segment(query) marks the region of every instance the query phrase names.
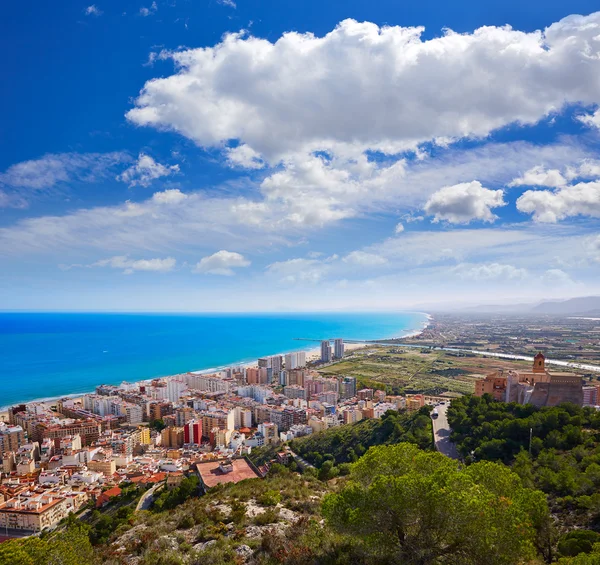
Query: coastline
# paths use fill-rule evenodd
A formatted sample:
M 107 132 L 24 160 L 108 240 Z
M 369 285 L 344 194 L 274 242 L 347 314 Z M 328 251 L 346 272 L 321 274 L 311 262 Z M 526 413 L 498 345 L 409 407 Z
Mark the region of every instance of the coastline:
M 37 403 L 49 406 L 57 400 L 64 398 L 69 398 L 78 399 L 88 394 L 94 393 L 94 390 L 58 395 L 22 401 L 18 401 L 6 406 L 0 406 L 0 421 L 8 421 L 8 410 L 13 406 L 21 404 L 30 404 Z M 133 383 L 146 383 L 156 379 L 166 379 L 171 378 L 179 374 L 191 373 L 198 374 L 208 374 L 217 372 L 231 366 L 251 367 L 257 365 L 257 359 L 253 359 L 228 363 L 214 367 L 203 369 L 185 371 L 181 373 L 161 375 L 163 376 L 129 381 Z M 422 333 L 430 322 L 432 317 L 429 313 L 423 312 L 411 312 L 409 313 L 419 314 L 426 317 L 421 326 L 422 327 L 409 330 L 401 330 L 401 335 L 395 335 L 391 337 L 383 337 L 377 338 L 383 340 L 388 339 L 413 337 Z M 312 347 L 308 348 L 301 348 L 289 350 L 281 353 L 265 354 L 265 356 L 278 355 L 284 355 L 291 352 L 304 351 L 307 355 L 307 361 L 313 361 L 319 358 L 320 354 L 320 347 Z M 344 343 L 346 351 L 353 351 L 361 348 L 368 347 L 378 340 L 365 340 L 364 342 L 354 343 Z

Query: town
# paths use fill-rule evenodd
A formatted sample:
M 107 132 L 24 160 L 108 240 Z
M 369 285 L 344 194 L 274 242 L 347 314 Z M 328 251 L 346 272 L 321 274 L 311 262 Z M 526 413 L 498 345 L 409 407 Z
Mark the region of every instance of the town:
M 19 535 L 52 529 L 69 514 L 92 505 L 99 508 L 121 494 L 123 485 L 175 486 L 190 472 L 196 473 L 204 490 L 217 484 L 264 476 L 268 468 L 254 465 L 248 457 L 253 448 L 277 444 L 343 424 L 353 423 L 365 418 L 379 418 L 389 410 L 418 410 L 426 404 L 425 395 L 389 396 L 382 390 L 358 389 L 356 377 L 322 377 L 314 368 L 344 358 L 343 339 L 322 341 L 319 358 L 308 363 L 305 351 L 260 358 L 255 366 L 229 367 L 214 373 L 186 373 L 145 382 L 97 386 L 95 393 L 51 402 L 36 402 L 10 407 L 7 422 L 0 423 L 0 445 L 2 480 L 0 487 L 0 531 Z M 290 455 L 283 451 L 278 457 L 286 458 Z

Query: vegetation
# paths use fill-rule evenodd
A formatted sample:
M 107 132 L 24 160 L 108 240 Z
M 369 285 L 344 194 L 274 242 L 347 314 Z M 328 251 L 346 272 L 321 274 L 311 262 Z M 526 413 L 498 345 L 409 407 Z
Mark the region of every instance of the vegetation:
M 85 526 L 72 524 L 66 532 L 55 535 L 51 535 L 40 538 L 33 537 L 8 541 L 0 544 L 0 564 L 21 565 L 88 565 L 94 561 L 93 549 L 88 536 L 88 531 Z
M 168 510 L 172 509 L 181 504 L 189 498 L 199 494 L 199 478 L 195 475 L 191 475 L 190 477 L 184 478 L 178 487 L 163 492 L 155 499 L 152 507 L 154 511 Z
M 478 357 L 459 356 L 443 351 L 418 350 L 392 346 L 382 347 L 373 346 L 366 350 L 357 350 L 343 360 L 318 370 L 324 376 L 355 376 L 360 386 L 384 390 L 390 394 L 422 393 L 436 395 L 444 393 L 468 394 L 473 392 L 475 379 L 497 367 L 498 361 L 492 366 L 489 359 Z
M 336 466 L 357 461 L 371 446 L 404 442 L 413 443 L 424 449 L 432 449 L 432 436 L 431 421 L 429 415 L 429 408 L 424 408 L 414 413 L 389 411 L 380 419 L 365 419 L 352 424 L 336 427 L 292 441 L 290 445 L 293 450 L 320 469 L 325 465 L 330 471 Z M 320 478 L 332 478 L 331 473 L 325 474 Z M 339 472 L 343 473 L 344 467 Z
M 425 452 L 413 445 L 404 443 L 399 445 L 374 447 L 351 468 L 350 480 L 340 492 L 328 495 L 323 502 L 324 514 L 332 528 L 363 540 L 370 559 L 386 563 L 401 563 L 405 565 L 428 565 L 447 563 L 502 565 L 516 563 L 536 556 L 536 541 L 545 529 L 550 519 L 545 497 L 541 492 L 524 488 L 519 477 L 504 466 L 488 462 L 478 463 L 462 469 L 459 463 L 438 453 Z
M 488 396 L 482 397 L 465 397 L 453 401 L 448 411 L 448 418 L 453 431 L 452 438 L 467 462 L 484 460 L 499 461 L 511 466 L 527 486 L 540 489 L 548 495 L 551 508 L 563 530 L 573 527 L 598 529 L 600 525 L 600 419 L 600 413 L 590 408 L 582 408 L 567 404 L 556 407 L 537 408 L 531 405 L 508 404 L 494 401 Z

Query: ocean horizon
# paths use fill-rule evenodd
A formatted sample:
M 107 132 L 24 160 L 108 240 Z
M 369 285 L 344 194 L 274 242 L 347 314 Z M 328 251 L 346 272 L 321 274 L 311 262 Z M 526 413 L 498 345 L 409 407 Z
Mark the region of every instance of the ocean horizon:
M 4 312 L 0 314 L 0 411 L 19 403 L 91 392 L 100 384 L 116 384 L 162 377 L 185 372 L 213 370 L 226 366 L 250 363 L 259 357 L 315 348 L 321 339 L 374 340 L 405 336 L 421 330 L 427 324 L 428 315 L 422 312 L 362 313 L 319 312 L 310 313 L 98 313 Z M 298 338 L 316 341 L 299 341 Z

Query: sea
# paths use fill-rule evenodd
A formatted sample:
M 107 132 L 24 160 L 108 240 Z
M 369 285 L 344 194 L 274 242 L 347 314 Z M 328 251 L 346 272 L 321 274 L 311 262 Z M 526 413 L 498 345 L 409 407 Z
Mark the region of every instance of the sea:
M 190 371 L 213 370 L 225 366 L 249 363 L 260 357 L 293 351 L 315 349 L 323 339 L 372 340 L 406 336 L 419 331 L 427 324 L 428 314 L 409 312 L 381 313 L 320 313 L 244 314 L 153 314 L 95 313 L 0 313 L 0 410 L 17 403 L 91 392 L 100 384 L 117 384 L 148 379 Z

